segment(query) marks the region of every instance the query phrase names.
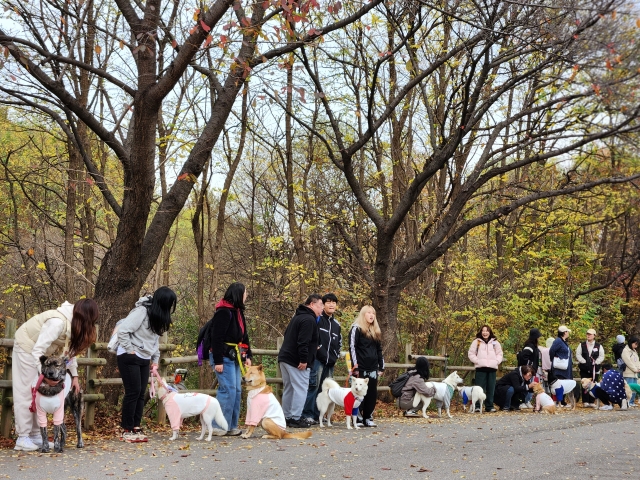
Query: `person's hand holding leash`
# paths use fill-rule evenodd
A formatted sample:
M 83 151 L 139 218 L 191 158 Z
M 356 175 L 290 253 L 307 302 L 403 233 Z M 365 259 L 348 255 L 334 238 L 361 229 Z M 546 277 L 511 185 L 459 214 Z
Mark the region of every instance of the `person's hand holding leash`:
M 76 376 L 72 377 L 71 389 L 75 392 L 78 393 L 80 392 L 80 387 L 79 383 L 78 378 L 79 377 Z

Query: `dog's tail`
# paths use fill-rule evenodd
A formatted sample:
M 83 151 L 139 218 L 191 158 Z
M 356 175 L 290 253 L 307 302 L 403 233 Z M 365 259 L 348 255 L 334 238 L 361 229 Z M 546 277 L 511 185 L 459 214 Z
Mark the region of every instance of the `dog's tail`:
M 290 433 L 288 432 L 284 434 L 282 438 L 287 439 L 306 439 L 312 436 L 312 432 L 310 431 L 301 431 L 303 432 Z
M 218 404 L 218 408 L 217 408 L 214 416 L 214 420 L 218 426 L 224 430 L 228 430 L 228 424 L 223 414 L 221 407 Z
M 332 388 L 340 388 L 340 385 L 331 378 L 327 378 L 323 381 L 322 388 L 322 392 L 325 393 Z

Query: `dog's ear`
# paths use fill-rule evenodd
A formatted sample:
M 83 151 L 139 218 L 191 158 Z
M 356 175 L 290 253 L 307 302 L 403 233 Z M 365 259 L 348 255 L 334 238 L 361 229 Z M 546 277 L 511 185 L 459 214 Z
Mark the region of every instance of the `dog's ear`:
M 260 365 L 256 365 L 256 367 L 259 371 L 263 371 L 263 366 L 261 363 Z
M 45 362 L 48 357 L 44 355 L 40 356 L 40 361 L 43 366 Z
M 367 383 L 367 386 L 369 382 L 369 378 L 365 378 L 364 380 L 366 385 Z

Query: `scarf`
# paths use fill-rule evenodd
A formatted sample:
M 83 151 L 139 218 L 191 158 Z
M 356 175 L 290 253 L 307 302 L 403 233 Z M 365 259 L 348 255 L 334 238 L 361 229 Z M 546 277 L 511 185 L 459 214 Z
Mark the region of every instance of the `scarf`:
M 242 335 L 244 338 L 245 328 L 241 311 L 239 308 L 237 308 L 232 304 L 223 299 L 221 299 L 216 306 L 216 310 L 222 307 L 223 308 L 235 309 L 237 312 L 237 320 L 241 330 Z

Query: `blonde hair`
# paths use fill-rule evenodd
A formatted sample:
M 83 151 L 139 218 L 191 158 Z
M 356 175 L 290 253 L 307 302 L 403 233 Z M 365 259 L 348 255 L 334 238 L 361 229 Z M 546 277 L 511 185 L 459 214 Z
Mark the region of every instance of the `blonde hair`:
M 360 311 L 354 323 L 362 332 L 366 337 L 373 339 L 379 342 L 382 337 L 380 328 L 377 320 L 376 313 L 375 309 L 369 305 L 364 305 Z M 371 311 L 374 315 L 374 319 L 373 324 L 369 324 L 364 316 Z

